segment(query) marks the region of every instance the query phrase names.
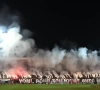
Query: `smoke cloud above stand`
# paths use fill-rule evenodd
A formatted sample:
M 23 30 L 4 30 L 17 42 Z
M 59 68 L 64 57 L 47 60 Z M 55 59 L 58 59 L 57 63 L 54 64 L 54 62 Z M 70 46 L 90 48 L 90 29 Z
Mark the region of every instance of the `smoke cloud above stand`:
M 98 55 L 98 51 L 91 51 L 90 53 L 88 49 L 84 47 L 80 47 L 79 49 L 74 50 L 72 49 L 69 51 L 62 49 L 57 46 L 56 46 L 50 51 L 51 50 L 46 50 L 40 49 L 36 52 L 34 52 L 35 40 L 31 38 L 24 38 L 24 36 L 22 35 L 30 36 L 26 33 L 31 34 L 29 30 L 22 30 L 23 32 L 23 34 L 20 33 L 21 29 L 20 25 L 19 24 L 16 20 L 12 20 L 12 22 L 10 25 L 6 23 L 10 21 L 8 19 L 5 24 L 1 22 L 0 27 L 0 71 L 14 75 L 16 74 L 20 74 L 25 75 L 30 73 L 30 70 L 34 70 L 32 71 L 38 70 L 42 72 L 44 72 L 47 70 L 54 70 L 60 73 L 64 71 L 69 72 L 78 72 L 76 71 L 85 72 L 89 72 L 87 71 L 94 72 L 99 72 L 100 66 L 100 58 Z M 25 57 L 26 62 L 26 66 L 23 65 L 18 63 L 19 61 L 17 60 L 23 60 Z M 11 16 L 9 15 L 10 18 L 15 17 L 11 15 Z M 1 16 L 0 18 L 2 18 L 2 14 Z M 17 17 L 16 14 L 15 16 Z M 1 21 L 3 21 L 2 19 Z

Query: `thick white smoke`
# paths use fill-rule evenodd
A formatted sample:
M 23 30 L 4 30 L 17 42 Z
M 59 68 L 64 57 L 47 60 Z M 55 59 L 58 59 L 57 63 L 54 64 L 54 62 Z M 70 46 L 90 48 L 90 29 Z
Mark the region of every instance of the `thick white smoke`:
M 1 48 L 0 52 L 0 56 L 3 57 L 22 57 L 28 52 L 26 51 L 32 50 L 31 45 L 31 43 L 34 47 L 34 40 L 22 40 L 23 37 L 22 36 L 19 32 L 20 32 L 20 26 L 15 23 L 15 24 L 13 27 L 12 25 L 7 28 L 5 27 L 7 26 L 2 26 L 0 29 L 0 42 L 1 40 L 0 44 L 0 48 Z

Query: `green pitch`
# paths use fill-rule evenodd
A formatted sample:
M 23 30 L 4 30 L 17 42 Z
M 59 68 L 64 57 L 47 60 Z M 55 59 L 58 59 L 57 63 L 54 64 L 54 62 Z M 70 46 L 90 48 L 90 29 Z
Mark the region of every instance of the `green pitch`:
M 0 90 L 100 90 L 100 87 L 91 87 L 91 85 L 74 85 L 60 84 L 46 85 L 43 84 L 42 86 L 42 84 L 40 85 L 29 84 L 19 85 L 20 84 L 16 85 L 0 85 Z M 95 84 L 95 86 L 96 86 L 96 85 Z

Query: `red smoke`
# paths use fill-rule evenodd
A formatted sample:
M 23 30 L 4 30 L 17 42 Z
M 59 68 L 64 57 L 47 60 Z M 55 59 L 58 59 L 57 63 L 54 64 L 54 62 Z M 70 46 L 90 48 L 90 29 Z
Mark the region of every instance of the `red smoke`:
M 27 71 L 22 67 L 15 67 L 17 68 L 13 68 L 8 71 L 8 74 L 14 77 L 16 77 L 20 78 L 24 76 L 28 76 L 29 75 Z

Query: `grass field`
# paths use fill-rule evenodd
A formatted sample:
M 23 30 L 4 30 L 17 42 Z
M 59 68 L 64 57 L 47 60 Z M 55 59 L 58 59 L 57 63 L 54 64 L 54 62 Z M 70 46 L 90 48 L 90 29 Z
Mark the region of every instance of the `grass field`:
M 100 90 L 100 87 L 96 88 L 98 87 L 91 87 L 91 85 L 73 85 L 59 84 L 45 85 L 44 84 L 42 85 L 28 84 L 24 85 L 26 84 L 22 85 L 18 85 L 20 84 L 16 85 L 0 85 L 0 90 Z M 96 86 L 96 85 L 95 84 L 95 86 Z

